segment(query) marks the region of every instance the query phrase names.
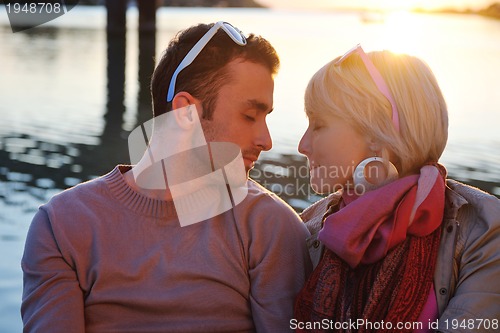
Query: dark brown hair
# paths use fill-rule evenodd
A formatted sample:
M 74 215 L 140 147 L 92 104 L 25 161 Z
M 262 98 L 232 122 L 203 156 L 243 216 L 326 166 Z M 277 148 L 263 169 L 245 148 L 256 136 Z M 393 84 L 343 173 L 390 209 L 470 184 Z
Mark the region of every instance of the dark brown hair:
M 229 83 L 232 75 L 226 70 L 226 65 L 233 60 L 239 58 L 265 66 L 273 75 L 277 73 L 279 66 L 279 59 L 275 50 L 269 42 L 262 37 L 251 34 L 247 37 L 247 44 L 243 46 L 234 43 L 224 30 L 220 29 L 190 65 L 181 71 L 177 77 L 174 95 L 182 90 L 188 92 L 196 98 L 201 100 L 204 111 L 202 117 L 207 119 L 211 119 L 219 90 L 223 85 Z M 214 24 L 200 24 L 179 32 L 170 42 L 153 73 L 151 84 L 151 91 L 153 102 L 153 112 L 154 118 L 172 109 L 171 102 L 167 102 L 166 98 L 171 78 L 178 65 L 194 45 Z

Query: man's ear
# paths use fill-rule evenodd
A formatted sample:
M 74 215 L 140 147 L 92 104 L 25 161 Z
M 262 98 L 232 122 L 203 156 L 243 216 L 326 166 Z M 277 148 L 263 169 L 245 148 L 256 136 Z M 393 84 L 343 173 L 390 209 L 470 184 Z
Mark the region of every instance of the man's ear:
M 174 110 L 186 107 L 189 105 L 194 104 L 197 100 L 197 99 L 187 92 L 181 91 L 175 95 L 172 101 L 172 110 Z
M 198 116 L 200 120 L 202 117 L 203 110 L 201 101 L 187 92 L 183 91 L 181 91 L 175 95 L 173 100 L 172 101 L 172 109 L 174 110 L 179 108 L 186 107 L 189 105 L 195 105 L 198 112 Z
M 195 119 L 198 119 L 198 117 L 193 117 L 192 112 L 196 112 L 196 107 L 193 107 L 193 103 L 195 106 L 198 100 L 190 94 L 186 92 L 178 92 L 172 101 L 173 112 L 177 123 L 182 129 L 190 129 L 194 124 Z

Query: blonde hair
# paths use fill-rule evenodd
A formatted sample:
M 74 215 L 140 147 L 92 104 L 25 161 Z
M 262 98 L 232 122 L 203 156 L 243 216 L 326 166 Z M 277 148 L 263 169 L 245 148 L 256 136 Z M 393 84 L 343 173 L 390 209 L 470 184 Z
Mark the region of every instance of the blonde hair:
M 358 54 L 352 54 L 339 64 L 334 64 L 338 58 L 322 67 L 311 79 L 305 91 L 305 109 L 308 114 L 327 112 L 345 120 L 358 131 L 373 139 L 382 146 L 382 157 L 389 159 L 397 166 L 401 176 L 415 172 L 428 162 L 437 162 L 446 146 L 448 131 L 448 117 L 446 103 L 433 73 L 427 64 L 414 56 L 394 54 L 388 51 L 378 51 L 367 54 L 384 79 L 392 94 L 399 112 L 400 132 L 395 129 L 392 120 L 392 110 L 390 102 L 378 89 Z

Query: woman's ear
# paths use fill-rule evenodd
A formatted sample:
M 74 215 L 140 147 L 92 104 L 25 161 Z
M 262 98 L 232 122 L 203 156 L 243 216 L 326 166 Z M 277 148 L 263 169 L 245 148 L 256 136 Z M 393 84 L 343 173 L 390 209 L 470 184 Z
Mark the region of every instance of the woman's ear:
M 377 153 L 381 151 L 383 147 L 382 147 L 381 143 L 377 140 L 373 138 L 367 138 L 367 144 L 370 151 Z

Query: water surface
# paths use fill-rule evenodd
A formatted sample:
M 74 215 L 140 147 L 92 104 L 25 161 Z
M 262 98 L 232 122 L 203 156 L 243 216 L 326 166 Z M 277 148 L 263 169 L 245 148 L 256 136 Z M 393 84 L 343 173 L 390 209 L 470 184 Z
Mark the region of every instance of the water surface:
M 127 35 L 125 87 L 123 105 L 110 104 L 107 94 L 107 49 L 105 29 L 105 11 L 101 8 L 78 7 L 48 25 L 12 35 L 5 12 L 0 8 L 0 250 L 4 254 L 0 264 L 0 332 L 21 332 L 19 312 L 22 284 L 22 276 L 19 264 L 29 223 L 38 206 L 59 191 L 107 172 L 116 164 L 128 162 L 126 137 L 141 120 L 149 119 L 151 111 L 138 96 L 141 90 L 138 80 L 138 37 L 135 30 L 137 13 L 131 9 L 128 14 L 129 28 Z M 365 23 L 356 12 L 301 12 L 255 9 L 182 9 L 173 8 L 159 10 L 156 54 L 159 56 L 171 37 L 180 29 L 196 23 L 223 20 L 232 22 L 245 32 L 255 31 L 269 39 L 279 52 L 282 62 L 281 70 L 276 79 L 275 110 L 269 117 L 269 125 L 274 141 L 274 150 L 262 156 L 259 171 L 253 173 L 299 210 L 318 198 L 302 185 L 307 182 L 307 175 L 285 177 L 291 166 L 304 165 L 304 159 L 297 155 L 296 147 L 307 124 L 303 111 L 303 91 L 311 75 L 328 61 L 360 42 L 366 51 L 385 48 L 417 55 L 426 60 L 434 70 L 448 103 L 450 115 L 449 143 L 442 159 L 452 177 L 469 182 L 500 196 L 500 99 L 498 95 L 500 84 L 500 21 L 469 15 L 431 15 L 396 13 L 386 16 L 382 22 Z M 123 120 L 108 116 L 114 107 L 123 108 Z M 295 190 L 286 192 L 284 186 L 292 182 Z

